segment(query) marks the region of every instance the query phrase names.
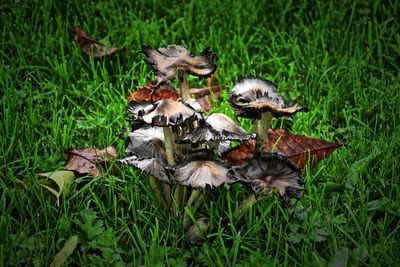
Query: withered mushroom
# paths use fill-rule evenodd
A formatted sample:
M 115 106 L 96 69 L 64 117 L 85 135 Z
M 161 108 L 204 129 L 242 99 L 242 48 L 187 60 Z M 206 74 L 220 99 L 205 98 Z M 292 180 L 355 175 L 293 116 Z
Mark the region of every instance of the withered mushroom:
M 174 155 L 174 142 L 173 137 L 171 131 L 169 127 L 179 126 L 187 123 L 195 119 L 195 111 L 191 108 L 184 104 L 180 102 L 168 99 L 166 100 L 161 100 L 155 103 L 155 107 L 152 111 L 145 115 L 141 118 L 145 123 L 150 124 L 156 126 L 162 127 L 164 132 L 165 147 L 167 156 L 168 164 L 171 166 L 175 164 Z
M 194 188 L 205 188 L 208 184 L 211 188 L 214 187 L 218 187 L 223 184 L 227 184 L 235 182 L 236 180 L 232 178 L 228 177 L 228 169 L 224 166 L 223 162 L 215 159 L 211 151 L 200 151 L 188 156 L 183 162 L 173 167 L 173 172 L 174 176 L 177 181 L 184 185 L 193 187 Z
M 157 74 L 156 78 L 157 82 L 156 86 L 162 83 L 168 82 L 174 79 L 176 75 L 177 75 L 181 84 L 180 88 L 182 100 L 185 102 L 190 99 L 189 88 L 187 82 L 187 74 L 194 75 L 200 77 L 207 77 L 216 71 L 216 66 L 214 63 L 217 58 L 216 54 L 206 49 L 197 56 L 192 56 L 188 50 L 184 47 L 179 45 L 170 45 L 165 48 L 160 48 L 157 50 L 149 46 L 143 46 L 142 50 L 146 57 L 146 61 L 156 70 Z
M 289 160 L 285 154 L 279 153 L 272 153 L 262 152 L 256 154 L 253 158 L 248 159 L 248 163 L 242 167 L 235 168 L 230 174 L 231 177 L 240 177 L 244 182 L 249 182 L 253 190 L 256 195 L 262 195 L 269 194 L 275 188 L 276 188 L 282 201 L 286 206 L 290 206 L 290 198 L 300 199 L 301 195 L 301 191 L 304 179 L 300 174 L 300 170 Z
M 257 149 L 262 150 L 265 140 L 267 136 L 270 122 L 272 118 L 272 115 L 276 117 L 289 116 L 307 108 L 303 107 L 300 107 L 295 103 L 289 105 L 285 105 L 283 97 L 277 93 L 277 85 L 270 81 L 257 78 L 247 78 L 236 83 L 229 93 L 229 101 L 234 108 L 236 115 L 247 118 L 256 119 L 254 123 L 255 132 L 257 133 Z
M 221 140 L 231 140 L 244 141 L 255 138 L 255 134 L 249 134 L 242 128 L 238 125 L 228 116 L 222 113 L 213 113 L 206 117 L 206 122 L 215 130 L 222 135 L 223 139 Z

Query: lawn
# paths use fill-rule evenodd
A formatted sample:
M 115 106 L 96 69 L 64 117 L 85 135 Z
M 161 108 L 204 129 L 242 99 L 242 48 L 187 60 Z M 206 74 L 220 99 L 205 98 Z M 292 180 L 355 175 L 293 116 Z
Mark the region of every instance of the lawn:
M 399 1 L 332 1 L 327 3 L 306 1 L 191 1 L 74 1 L 21 1 L 0 2 L 0 115 L 0 266 L 48 266 L 70 237 L 78 235 L 78 246 L 66 260 L 67 265 L 88 266 L 132 265 L 159 266 L 324 266 L 328 264 L 335 266 L 397 266 L 400 249 L 400 93 L 400 42 Z M 285 209 L 274 195 L 262 199 L 237 221 L 227 219 L 246 196 L 248 190 L 238 185 L 212 191 L 198 215 L 210 217 L 210 228 L 201 244 L 189 245 L 180 219 L 169 215 L 155 200 L 140 172 L 129 167 L 113 164 L 99 177 L 84 176 L 77 179 L 70 185 L 57 206 L 54 197 L 38 183 L 38 174 L 62 169 L 66 162 L 64 151 L 69 148 L 116 146 L 119 158 L 124 156 L 124 141 L 119 136 L 126 123 L 127 94 L 152 80 L 155 75 L 140 52 L 143 44 L 160 47 L 170 44 L 184 44 L 195 54 L 207 47 L 218 54 L 218 82 L 230 89 L 240 77 L 259 77 L 271 80 L 279 85 L 279 92 L 287 98 L 309 107 L 309 112 L 297 114 L 283 125 L 293 133 L 345 144 L 314 168 L 304 171 L 305 183 L 302 199 L 293 210 Z M 82 53 L 74 40 L 74 28 L 78 25 L 104 44 L 120 48 L 113 57 L 96 61 Z M 224 99 L 213 110 L 234 116 L 225 92 Z M 251 126 L 249 119 L 240 119 L 241 126 L 249 130 Z M 205 80 L 191 79 L 192 83 L 201 86 L 207 84 Z

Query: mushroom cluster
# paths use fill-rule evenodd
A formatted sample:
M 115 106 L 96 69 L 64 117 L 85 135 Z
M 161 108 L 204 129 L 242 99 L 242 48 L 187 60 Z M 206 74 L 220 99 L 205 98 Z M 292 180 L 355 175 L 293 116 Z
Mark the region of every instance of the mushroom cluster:
M 204 191 L 233 183 L 240 182 L 250 186 L 256 196 L 277 192 L 280 198 L 286 206 L 290 206 L 290 199 L 300 199 L 303 179 L 299 171 L 284 154 L 265 152 L 263 147 L 268 131 L 270 122 L 273 117 L 288 116 L 305 109 L 294 104 L 285 105 L 283 98 L 277 92 L 277 86 L 272 82 L 256 78 L 250 78 L 238 81 L 229 93 L 229 102 L 233 107 L 236 115 L 254 120 L 254 133 L 248 133 L 226 114 L 214 113 L 206 116 L 195 99 L 191 98 L 187 75 L 192 75 L 201 78 L 208 77 L 215 72 L 217 55 L 207 49 L 194 57 L 184 46 L 170 45 L 164 48 L 155 49 L 146 45 L 142 48 L 147 61 L 157 73 L 155 81 L 135 94 L 128 107 L 128 115 L 131 127 L 126 143 L 125 158 L 119 162 L 130 165 L 146 173 L 156 196 L 166 209 L 171 210 L 176 214 L 182 213 L 185 205 L 193 211 L 198 207 Z M 244 166 L 230 166 L 223 158 L 224 152 L 230 149 L 230 144 L 249 140 L 254 138 L 257 143 L 257 150 L 252 158 Z M 168 84 L 177 77 L 181 88 L 177 91 Z

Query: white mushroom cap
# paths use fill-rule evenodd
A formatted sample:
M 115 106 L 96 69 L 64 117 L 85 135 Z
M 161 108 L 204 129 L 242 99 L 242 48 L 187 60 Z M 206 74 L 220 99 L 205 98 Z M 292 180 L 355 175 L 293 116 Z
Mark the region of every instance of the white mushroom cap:
M 136 167 L 137 168 L 151 175 L 164 182 L 169 183 L 171 182 L 168 176 L 166 168 L 165 168 L 163 163 L 159 160 L 155 158 L 140 158 L 135 155 L 133 155 L 126 158 L 119 160 L 117 160 L 121 163 Z
M 166 127 L 167 126 L 176 126 L 180 125 L 185 124 L 195 118 L 195 110 L 180 102 L 171 100 L 170 98 L 166 100 L 161 100 L 155 103 L 155 109 L 149 113 L 143 116 L 142 119 L 145 123 L 150 124 L 156 126 Z
M 238 125 L 228 116 L 222 113 L 213 113 L 206 117 L 206 122 L 215 130 L 221 134 L 223 138 L 222 140 L 234 140 L 243 141 L 256 138 L 254 134 L 249 134 L 242 128 Z
M 188 157 L 185 161 L 180 164 L 176 165 L 173 170 L 175 179 L 179 182 L 184 185 L 189 186 L 196 188 L 205 188 L 208 184 L 211 188 L 218 187 L 225 183 L 227 184 L 235 182 L 235 180 L 228 177 L 228 170 L 223 164 L 223 163 L 212 159 L 210 155 L 212 155 L 211 151 L 205 152 L 196 153 Z

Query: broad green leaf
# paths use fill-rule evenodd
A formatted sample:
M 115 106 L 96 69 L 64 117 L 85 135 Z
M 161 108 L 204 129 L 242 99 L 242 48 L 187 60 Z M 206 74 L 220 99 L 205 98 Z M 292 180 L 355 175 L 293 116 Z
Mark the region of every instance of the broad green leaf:
M 59 205 L 59 201 L 61 194 L 63 191 L 66 184 L 68 184 L 72 183 L 75 178 L 75 174 L 71 171 L 56 171 L 54 172 L 40 173 L 39 176 L 45 177 L 52 180 L 57 184 L 58 188 L 58 190 L 51 188 L 46 182 L 48 181 L 45 179 L 40 179 L 39 182 L 41 186 L 45 188 L 49 191 L 54 195 L 55 195 L 57 199 L 56 203 L 58 207 Z
M 73 235 L 65 244 L 63 248 L 57 253 L 53 261 L 50 265 L 52 267 L 57 267 L 62 266 L 63 263 L 65 263 L 66 259 L 71 255 L 77 246 L 78 242 L 78 237 L 77 235 Z

